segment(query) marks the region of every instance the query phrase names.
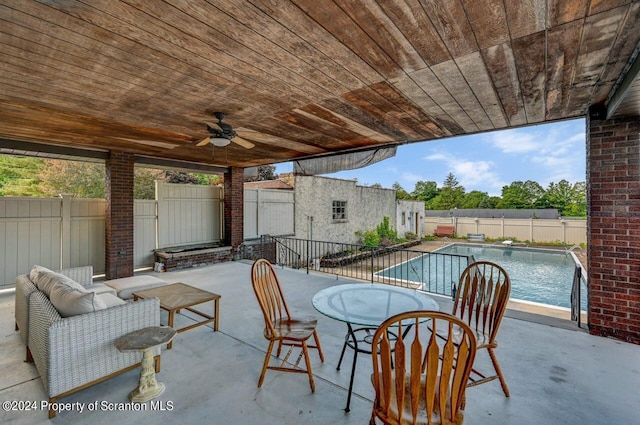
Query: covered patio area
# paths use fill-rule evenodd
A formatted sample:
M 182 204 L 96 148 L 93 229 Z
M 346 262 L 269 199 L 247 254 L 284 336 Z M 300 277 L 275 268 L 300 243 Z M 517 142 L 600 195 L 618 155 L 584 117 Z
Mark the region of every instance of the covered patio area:
M 589 268 L 590 333 L 640 343 L 638 243 L 640 120 L 640 1 L 534 0 L 370 1 L 366 2 L 297 0 L 239 2 L 235 1 L 27 1 L 5 0 L 0 7 L 2 21 L 0 91 L 0 154 L 99 161 L 106 165 L 105 271 L 108 279 L 133 275 L 133 178 L 135 166 L 153 166 L 224 175 L 223 241 L 235 252 L 244 239 L 243 184 L 245 173 L 257 166 L 292 161 L 299 172 L 326 173 L 324 164 L 342 161 L 353 166 L 360 155 L 384 158 L 407 144 L 585 117 Z
M 51 422 L 39 404 L 47 399 L 35 366 L 24 362 L 24 347 L 13 324 L 14 294 L 10 290 L 0 292 L 0 368 L 0 397 L 2 401 L 36 401 L 36 408 L 29 411 L 7 411 L 3 403 L 0 422 L 16 424 L 138 424 L 173 423 L 190 424 L 213 423 L 238 424 L 362 424 L 368 422 L 374 391 L 370 383 L 371 361 L 368 356 L 359 356 L 350 413 L 344 413 L 352 352 L 347 354 L 341 371 L 335 371 L 346 328 L 344 323 L 322 316 L 313 309 L 310 299 L 321 289 L 350 282 L 344 279 L 276 267 L 290 308 L 300 314 L 314 314 L 319 320 L 318 329 L 326 360 L 322 364 L 314 351 L 310 352 L 317 390 L 312 395 L 305 375 L 268 371 L 262 389 L 256 386 L 267 345 L 263 335 L 263 320 L 250 284 L 250 261 L 236 261 L 157 275 L 169 282 L 183 282 L 221 295 L 219 332 L 213 332 L 211 324 L 178 334 L 171 349 L 162 351 L 162 370 L 157 378 L 168 387 L 158 400 L 160 404 L 144 403 L 146 411 L 117 411 L 128 406 L 127 394 L 137 385 L 139 370 L 128 372 L 59 400 L 74 411 L 60 412 Z M 561 320 L 508 310 L 500 330 L 497 354 L 511 392 L 511 398 L 505 398 L 497 381 L 468 389 L 464 424 L 632 424 L 638 421 L 640 362 L 637 345 L 591 335 Z M 442 310 L 449 311 L 451 302 L 445 298 L 436 298 Z M 191 321 L 184 315 L 177 315 L 178 327 Z M 489 362 L 482 352 L 476 362 Z

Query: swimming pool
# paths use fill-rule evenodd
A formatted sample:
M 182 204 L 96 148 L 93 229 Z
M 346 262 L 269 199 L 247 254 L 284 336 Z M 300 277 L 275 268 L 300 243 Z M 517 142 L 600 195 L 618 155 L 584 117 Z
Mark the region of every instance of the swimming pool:
M 575 263 L 572 256 L 562 251 L 529 248 L 463 244 L 451 244 L 434 252 L 438 253 L 450 254 L 464 258 L 472 255 L 477 260 L 491 261 L 503 267 L 509 275 L 511 280 L 511 298 L 555 306 L 570 308 L 571 304 L 570 298 L 572 282 L 575 269 Z M 443 260 L 431 256 L 426 260 L 420 257 L 380 272 L 382 276 L 422 282 L 423 289 L 432 292 L 440 292 L 429 287 L 434 279 L 434 274 L 445 274 L 457 277 L 466 266 L 466 261 L 451 261 L 447 269 L 445 264 L 439 267 L 438 262 Z M 587 307 L 586 292 L 583 288 L 581 296 L 581 306 L 583 310 Z M 445 277 L 436 277 L 436 280 L 448 280 L 446 275 Z

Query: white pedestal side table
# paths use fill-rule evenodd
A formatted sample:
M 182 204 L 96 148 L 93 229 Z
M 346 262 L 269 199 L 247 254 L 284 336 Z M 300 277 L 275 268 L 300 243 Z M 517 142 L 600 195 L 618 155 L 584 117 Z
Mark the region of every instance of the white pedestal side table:
M 142 403 L 157 397 L 161 395 L 165 389 L 165 384 L 156 381 L 154 363 L 154 348 L 169 343 L 177 333 L 173 328 L 165 326 L 155 326 L 138 330 L 121 337 L 116 341 L 116 346 L 118 350 L 122 352 L 141 351 L 143 352 L 139 382 L 138 387 L 129 394 L 129 399 L 133 402 Z

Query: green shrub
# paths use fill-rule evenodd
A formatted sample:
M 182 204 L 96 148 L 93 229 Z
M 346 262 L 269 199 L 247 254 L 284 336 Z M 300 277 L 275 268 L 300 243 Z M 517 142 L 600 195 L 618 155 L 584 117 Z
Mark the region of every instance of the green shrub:
M 383 246 L 387 246 L 398 243 L 399 239 L 396 231 L 391 228 L 389 217 L 385 216 L 380 224 L 374 229 L 364 231 L 356 231 L 355 234 L 358 238 L 358 243 L 372 247 Z
M 380 237 L 376 231 L 374 230 L 369 230 L 365 232 L 364 233 L 363 244 L 367 246 L 375 247 L 380 245 Z
M 380 239 L 388 239 L 391 241 L 396 241 L 398 237 L 396 231 L 391 228 L 390 221 L 389 217 L 385 216 L 382 222 L 376 227 L 376 231 Z

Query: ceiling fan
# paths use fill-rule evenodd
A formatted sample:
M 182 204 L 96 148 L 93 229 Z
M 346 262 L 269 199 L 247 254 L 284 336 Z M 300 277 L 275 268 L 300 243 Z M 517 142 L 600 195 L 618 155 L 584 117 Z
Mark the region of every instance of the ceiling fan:
M 247 149 L 251 149 L 256 145 L 238 136 L 236 132 L 233 129 L 231 125 L 222 122 L 226 115 L 225 113 L 219 112 L 215 112 L 214 115 L 218 120 L 218 122 L 214 124 L 207 124 L 207 129 L 210 135 L 200 141 L 196 146 L 204 146 L 210 143 L 215 146 L 219 147 L 223 147 L 228 145 L 232 142 L 237 144 Z

